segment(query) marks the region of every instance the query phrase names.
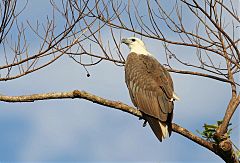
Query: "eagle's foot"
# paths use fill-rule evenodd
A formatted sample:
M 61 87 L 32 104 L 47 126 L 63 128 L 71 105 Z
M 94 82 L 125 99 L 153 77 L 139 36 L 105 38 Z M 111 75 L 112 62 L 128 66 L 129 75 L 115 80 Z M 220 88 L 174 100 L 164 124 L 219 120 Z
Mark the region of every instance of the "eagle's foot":
M 147 125 L 147 121 L 145 120 L 144 119 L 143 127 L 145 127 Z

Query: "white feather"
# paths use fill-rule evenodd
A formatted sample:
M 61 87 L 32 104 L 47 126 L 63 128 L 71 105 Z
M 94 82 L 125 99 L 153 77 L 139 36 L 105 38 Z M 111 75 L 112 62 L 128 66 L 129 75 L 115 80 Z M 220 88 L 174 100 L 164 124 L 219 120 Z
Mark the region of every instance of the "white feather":
M 130 52 L 133 52 L 137 54 L 150 55 L 151 57 L 151 54 L 147 51 L 145 47 L 144 48 L 141 44 L 135 43 L 137 44 L 132 44 L 134 45 L 130 46 Z
M 137 54 L 140 54 L 152 56 L 152 54 L 148 52 L 145 46 L 143 41 L 135 37 L 131 37 L 127 39 L 124 40 L 127 41 L 127 44 L 130 50 L 130 52 L 133 52 Z M 132 41 L 133 40 L 135 41 Z
M 159 121 L 160 126 L 162 131 L 162 138 L 164 139 L 169 137 L 168 128 L 168 126 L 167 125 L 162 123 L 162 122 Z
M 177 96 L 175 92 L 173 92 L 173 98 L 174 100 L 178 100 L 179 102 L 180 99 L 181 98 Z

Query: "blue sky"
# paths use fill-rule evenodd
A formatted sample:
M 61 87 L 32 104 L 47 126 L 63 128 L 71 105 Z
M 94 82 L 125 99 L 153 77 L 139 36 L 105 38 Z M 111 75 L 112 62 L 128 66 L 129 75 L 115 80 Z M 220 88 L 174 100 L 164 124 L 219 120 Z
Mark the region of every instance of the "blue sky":
M 143 121 L 140 121 L 135 117 L 126 113 L 95 104 L 91 102 L 78 99 L 72 100 L 62 100 L 40 101 L 32 103 L 15 103 L 15 104 L 0 102 L 0 161 L 110 161 L 124 161 L 177 162 L 223 162 L 220 158 L 206 149 L 175 133 L 172 134 L 171 138 L 166 140 L 161 143 L 156 139 L 149 126 L 142 128 Z M 124 72 L 123 67 L 116 66 L 109 62 L 103 62 L 94 67 L 87 68 L 91 75 L 87 78 L 85 70 L 67 57 L 63 57 L 55 63 L 48 67 L 37 72 L 15 80 L 0 83 L 1 94 L 10 95 L 17 95 L 65 91 L 70 91 L 75 89 L 84 90 L 108 99 L 119 101 L 132 105 L 124 81 Z M 177 94 L 181 97 L 181 101 L 175 103 L 175 107 L 174 122 L 196 133 L 196 129 L 201 130 L 204 123 L 214 123 L 222 118 L 231 93 L 228 85 L 213 80 L 176 74 L 171 74 L 173 78 Z M 30 1 L 26 13 L 31 12 L 31 17 L 38 17 L 46 14 L 48 3 L 38 1 Z M 232 138 L 235 143 L 239 142 L 239 123 L 238 112 L 234 116 L 232 121 L 234 129 L 232 133 Z M 148 41 L 146 45 L 151 53 L 159 51 L 159 46 L 154 42 Z M 158 59 L 161 61 L 163 57 L 155 54 Z M 122 47 L 123 51 L 127 53 L 127 47 Z M 130 35 L 122 34 L 127 37 Z M 32 44 L 35 45 L 35 39 Z

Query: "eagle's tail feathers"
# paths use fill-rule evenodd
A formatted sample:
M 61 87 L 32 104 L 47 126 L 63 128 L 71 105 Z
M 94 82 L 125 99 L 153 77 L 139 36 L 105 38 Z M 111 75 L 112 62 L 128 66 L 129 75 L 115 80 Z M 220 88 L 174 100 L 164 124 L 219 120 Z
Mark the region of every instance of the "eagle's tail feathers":
M 145 118 L 148 122 L 155 135 L 159 140 L 161 142 L 163 141 L 161 140 L 167 138 L 171 135 L 169 133 L 169 129 L 170 129 L 166 123 L 162 122 L 161 123 L 158 119 L 148 116 L 145 117 Z

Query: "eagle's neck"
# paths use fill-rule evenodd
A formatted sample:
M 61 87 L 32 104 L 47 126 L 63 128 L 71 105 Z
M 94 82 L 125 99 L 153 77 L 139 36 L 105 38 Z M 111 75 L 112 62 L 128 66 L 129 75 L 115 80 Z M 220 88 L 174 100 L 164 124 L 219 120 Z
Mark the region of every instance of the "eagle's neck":
M 132 52 L 137 54 L 141 54 L 145 55 L 152 56 L 151 53 L 148 52 L 145 47 L 138 45 L 140 46 L 135 46 L 137 45 L 133 46 L 128 47 L 130 48 L 130 52 Z

